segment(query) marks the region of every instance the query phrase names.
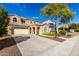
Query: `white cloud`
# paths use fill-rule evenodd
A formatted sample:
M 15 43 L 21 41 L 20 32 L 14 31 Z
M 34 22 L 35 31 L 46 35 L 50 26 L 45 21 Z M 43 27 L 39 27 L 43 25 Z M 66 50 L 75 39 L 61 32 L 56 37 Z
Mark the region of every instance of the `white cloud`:
M 77 13 L 75 10 L 74 14 L 76 15 Z
M 37 19 L 40 17 L 33 17 L 31 18 Z

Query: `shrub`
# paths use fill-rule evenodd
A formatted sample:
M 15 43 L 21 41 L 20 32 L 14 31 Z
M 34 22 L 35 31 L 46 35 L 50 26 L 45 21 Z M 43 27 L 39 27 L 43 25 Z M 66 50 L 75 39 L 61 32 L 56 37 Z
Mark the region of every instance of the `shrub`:
M 65 30 L 61 30 L 59 31 L 60 35 L 66 35 L 66 31 Z
M 72 34 L 67 34 L 68 37 L 72 36 L 70 35 Z
M 77 27 L 77 25 L 73 23 L 69 25 L 69 28 L 72 29 L 76 29 Z
M 77 32 L 79 32 L 79 29 L 74 30 Z
M 7 28 L 9 23 L 8 12 L 7 11 L 4 7 L 0 7 L 0 36 L 3 36 L 7 34 Z

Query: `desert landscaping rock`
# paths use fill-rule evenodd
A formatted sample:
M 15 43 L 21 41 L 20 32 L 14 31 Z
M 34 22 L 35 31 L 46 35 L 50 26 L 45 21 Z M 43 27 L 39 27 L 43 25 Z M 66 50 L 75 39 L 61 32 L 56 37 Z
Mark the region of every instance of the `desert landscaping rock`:
M 0 41 L 0 56 L 21 56 L 21 54 L 16 44 L 16 43 L 12 37 L 5 37 L 3 40 L 3 37 Z

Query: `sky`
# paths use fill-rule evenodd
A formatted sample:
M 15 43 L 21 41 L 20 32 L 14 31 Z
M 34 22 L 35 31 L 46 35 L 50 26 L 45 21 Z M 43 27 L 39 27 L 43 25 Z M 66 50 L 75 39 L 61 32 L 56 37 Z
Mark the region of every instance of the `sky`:
M 46 5 L 48 4 L 46 3 L 0 3 L 0 7 L 1 6 L 7 7 L 6 8 L 9 14 L 15 14 L 19 16 L 26 17 L 24 18 L 29 18 L 35 20 L 39 22 L 42 22 L 48 20 L 50 19 L 48 17 L 44 17 L 40 15 L 41 13 L 41 8 L 42 8 Z M 68 4 L 68 5 L 75 14 L 75 15 L 72 22 L 71 20 L 71 23 L 79 23 L 79 4 L 77 3 L 72 3 Z

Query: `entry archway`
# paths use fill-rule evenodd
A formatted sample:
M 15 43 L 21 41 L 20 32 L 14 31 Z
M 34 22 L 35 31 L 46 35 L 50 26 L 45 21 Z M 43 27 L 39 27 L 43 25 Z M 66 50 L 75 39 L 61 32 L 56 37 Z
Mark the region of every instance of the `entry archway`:
M 29 32 L 31 35 L 32 31 L 31 26 L 29 29 Z
M 33 27 L 33 34 L 35 34 L 35 27 Z
M 39 34 L 40 27 L 37 27 L 37 34 Z

